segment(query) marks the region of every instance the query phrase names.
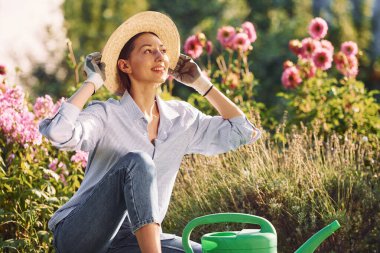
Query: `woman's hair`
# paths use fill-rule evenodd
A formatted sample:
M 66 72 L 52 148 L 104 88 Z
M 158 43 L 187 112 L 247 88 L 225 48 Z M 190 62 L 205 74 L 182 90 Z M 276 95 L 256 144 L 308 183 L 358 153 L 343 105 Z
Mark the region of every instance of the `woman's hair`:
M 134 43 L 137 38 L 144 34 L 150 33 L 158 37 L 157 35 L 151 32 L 143 32 L 135 35 L 125 44 L 120 53 L 118 59 L 125 59 L 125 60 L 129 59 L 131 53 L 135 47 Z M 119 67 L 117 67 L 117 69 L 120 81 L 122 86 L 129 92 L 130 92 L 131 86 L 131 82 L 129 77 L 128 74 L 122 71 L 121 71 Z

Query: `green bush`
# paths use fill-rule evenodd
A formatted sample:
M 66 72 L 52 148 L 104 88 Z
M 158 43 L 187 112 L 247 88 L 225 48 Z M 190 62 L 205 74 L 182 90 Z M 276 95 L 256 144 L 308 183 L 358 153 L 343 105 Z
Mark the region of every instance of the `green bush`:
M 47 227 L 48 221 L 54 212 L 70 198 L 79 186 L 83 176 L 83 172 L 81 166 L 70 161 L 69 157 L 71 153 L 64 152 L 60 152 L 52 148 L 46 141 L 42 146 L 36 147 L 29 147 L 25 148 L 17 144 L 11 145 L 5 143 L 4 139 L 0 139 L 1 158 L 0 175 L 0 221 L 0 247 L 5 252 L 50 252 L 52 249 L 52 236 Z M 55 171 L 48 168 L 54 157 L 68 165 L 68 169 L 59 168 Z M 65 179 L 60 175 L 65 172 Z
M 352 79 L 342 79 L 338 81 L 334 78 L 329 78 L 326 73 L 320 73 L 320 76 L 307 79 L 298 87 L 293 91 L 280 93 L 277 95 L 282 97 L 286 100 L 287 104 L 285 108 L 289 113 L 289 122 L 292 124 L 300 124 L 301 121 L 309 127 L 318 124 L 321 128 L 320 130 L 325 133 L 331 133 L 334 131 L 342 134 L 352 127 L 362 134 L 370 138 L 374 135 L 380 136 L 380 107 L 373 95 L 380 93 L 377 91 L 367 91 L 362 82 Z

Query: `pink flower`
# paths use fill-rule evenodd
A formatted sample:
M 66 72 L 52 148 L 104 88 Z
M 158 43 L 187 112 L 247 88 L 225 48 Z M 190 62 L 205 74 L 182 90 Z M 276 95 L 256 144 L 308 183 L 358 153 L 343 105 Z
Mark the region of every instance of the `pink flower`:
M 348 41 L 341 44 L 341 50 L 345 55 L 350 56 L 355 56 L 358 52 L 358 47 L 356 43 L 352 41 Z
M 358 74 L 358 69 L 359 65 L 358 60 L 356 56 L 349 56 L 348 58 L 348 62 L 347 77 L 351 77 L 355 78 Z
M 233 49 L 236 50 L 241 50 L 244 52 L 248 50 L 251 44 L 247 34 L 245 33 L 237 33 L 232 40 Z
M 332 56 L 334 53 L 334 47 L 330 41 L 326 40 L 321 40 L 320 43 L 321 47 L 328 50 L 331 54 Z
M 6 75 L 6 71 L 7 73 L 6 68 L 4 65 L 0 65 L 0 75 Z
M 342 67 L 343 67 L 348 64 L 348 60 L 346 55 L 342 52 L 341 51 L 339 52 L 338 53 L 334 55 L 334 61 L 337 66 L 338 69 Z
M 56 157 L 54 160 L 53 158 L 53 160 L 48 166 L 50 170 L 56 171 L 57 170 L 58 160 Z
M 301 54 L 300 56 L 305 59 L 311 59 L 315 51 L 316 51 L 321 47 L 320 42 L 311 38 L 306 38 L 302 40 L 302 45 Z
M 256 41 L 257 37 L 256 31 L 254 26 L 251 22 L 247 21 L 242 24 L 242 27 L 244 31 L 248 36 L 249 41 L 252 43 Z
M 341 73 L 347 77 L 351 78 L 355 78 L 358 74 L 358 66 L 359 66 L 357 58 L 354 56 L 349 56 L 348 58 L 347 56 L 348 63 L 345 67 L 345 68 L 342 69 Z
M 231 26 L 225 26 L 223 27 L 218 29 L 217 38 L 223 47 L 228 48 L 232 48 L 232 46 L 231 42 L 236 33 L 235 28 Z
M 298 86 L 302 81 L 299 70 L 294 66 L 292 67 L 290 67 L 284 70 L 281 80 L 284 87 L 289 89 L 290 88 L 294 88 Z
M 332 54 L 327 49 L 323 49 L 323 48 L 315 52 L 313 56 L 313 61 L 316 67 L 323 70 L 327 70 L 327 69 L 331 68 L 332 64 Z
M 36 117 L 41 119 L 49 116 L 54 106 L 54 104 L 51 97 L 48 95 L 43 96 L 45 97 L 38 97 L 33 107 L 34 112 Z
M 87 166 L 88 154 L 87 152 L 84 152 L 80 150 L 77 150 L 75 156 L 74 154 L 71 158 L 71 162 L 72 161 L 76 163 L 80 163 L 83 168 L 85 168 Z
M 336 65 L 337 70 L 345 76 L 347 77 L 354 78 L 356 77 L 358 73 L 358 69 L 359 65 L 357 57 L 353 55 L 349 56 L 348 56 L 342 52 L 340 52 L 335 55 L 334 56 L 334 61 Z
M 309 32 L 310 36 L 314 39 L 321 39 L 325 37 L 327 33 L 328 29 L 328 27 L 327 22 L 323 19 L 319 17 L 315 18 L 310 22 L 309 28 Z
M 206 51 L 208 55 L 211 55 L 213 50 L 213 45 L 211 41 L 207 41 L 206 44 Z
M 198 58 L 202 53 L 203 52 L 203 48 L 196 35 L 191 35 L 186 41 L 184 47 L 185 53 L 187 54 L 194 59 Z
M 289 48 L 294 54 L 298 56 L 299 55 L 301 54 L 302 50 L 302 45 L 301 41 L 297 40 L 292 40 L 290 41 L 289 42 Z

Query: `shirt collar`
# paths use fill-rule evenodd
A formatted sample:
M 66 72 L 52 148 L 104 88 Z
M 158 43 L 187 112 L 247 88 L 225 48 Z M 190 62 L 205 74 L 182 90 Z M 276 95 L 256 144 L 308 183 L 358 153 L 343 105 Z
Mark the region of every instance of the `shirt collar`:
M 121 105 L 124 106 L 133 120 L 144 118 L 144 115 L 133 99 L 128 92 L 129 91 L 125 91 L 125 92 L 120 100 Z M 172 120 L 179 116 L 178 112 L 172 108 L 163 100 L 157 95 L 156 94 L 156 99 L 160 115 L 160 121 L 167 121 L 171 123 Z

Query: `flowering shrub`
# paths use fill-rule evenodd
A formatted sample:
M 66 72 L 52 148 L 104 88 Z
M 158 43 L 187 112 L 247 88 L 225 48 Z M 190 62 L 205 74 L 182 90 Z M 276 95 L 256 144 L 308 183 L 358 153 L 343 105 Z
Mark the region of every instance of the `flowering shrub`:
M 52 239 L 47 227 L 47 223 L 54 211 L 71 197 L 79 186 L 83 176 L 83 170 L 87 162 L 87 154 L 80 152 L 71 152 L 59 151 L 51 146 L 49 142 L 38 132 L 38 123 L 42 118 L 54 116 L 64 99 L 59 100 L 56 104 L 48 95 L 36 99 L 34 105 L 27 102 L 25 95 L 20 87 L 8 87 L 5 79 L 0 81 L 0 197 L 0 248 L 5 250 L 10 249 L 16 249 L 22 252 L 27 251 L 45 252 L 51 249 Z M 6 74 L 5 69 L 0 66 L 0 71 L 2 75 Z
M 284 62 L 281 82 L 288 92 L 277 94 L 286 99 L 290 123 L 297 123 L 301 121 L 308 126 L 317 125 L 322 126 L 320 130 L 324 133 L 335 131 L 342 133 L 351 127 L 355 128 L 360 133 L 364 135 L 380 135 L 380 107 L 373 96 L 377 91 L 366 92 L 364 84 L 356 79 L 359 71 L 359 63 L 358 58 L 360 54 L 356 43 L 351 41 L 342 43 L 339 52 L 334 53 L 334 47 L 331 42 L 325 39 L 328 29 L 327 23 L 321 18 L 315 18 L 309 23 L 309 37 L 299 40 L 291 40 L 288 47 L 297 57 L 296 64 L 289 60 Z
M 1 114 L 0 123 L 0 127 L 5 138 L 7 143 L 16 142 L 27 147 L 28 143 L 35 144 L 41 144 L 41 137 L 36 126 L 34 122 L 35 117 L 33 113 L 29 112 L 26 104 L 24 101 L 24 94 L 19 87 L 13 88 L 11 89 L 6 87 L 5 84 L 0 84 L 0 116 Z
M 212 80 L 213 84 L 221 90 L 243 109 L 243 111 L 247 113 L 253 110 L 265 108 L 263 104 L 256 102 L 254 98 L 255 94 L 254 88 L 257 84 L 253 74 L 249 67 L 248 55 L 252 52 L 253 48 L 252 44 L 256 41 L 257 37 L 256 31 L 254 25 L 250 22 L 246 20 L 240 27 L 224 26 L 218 29 L 216 37 L 218 44 L 208 40 L 205 34 L 201 32 L 190 36 L 185 42 L 184 47 L 184 52 L 194 59 L 198 59 L 200 64 L 204 69 L 204 73 Z M 203 111 L 207 113 L 216 113 L 215 109 L 206 101 L 201 98 L 199 94 L 192 94 L 189 99 L 189 102 L 195 105 Z M 211 56 L 215 54 L 215 65 L 211 63 Z M 202 64 L 204 59 L 207 59 L 207 64 Z

